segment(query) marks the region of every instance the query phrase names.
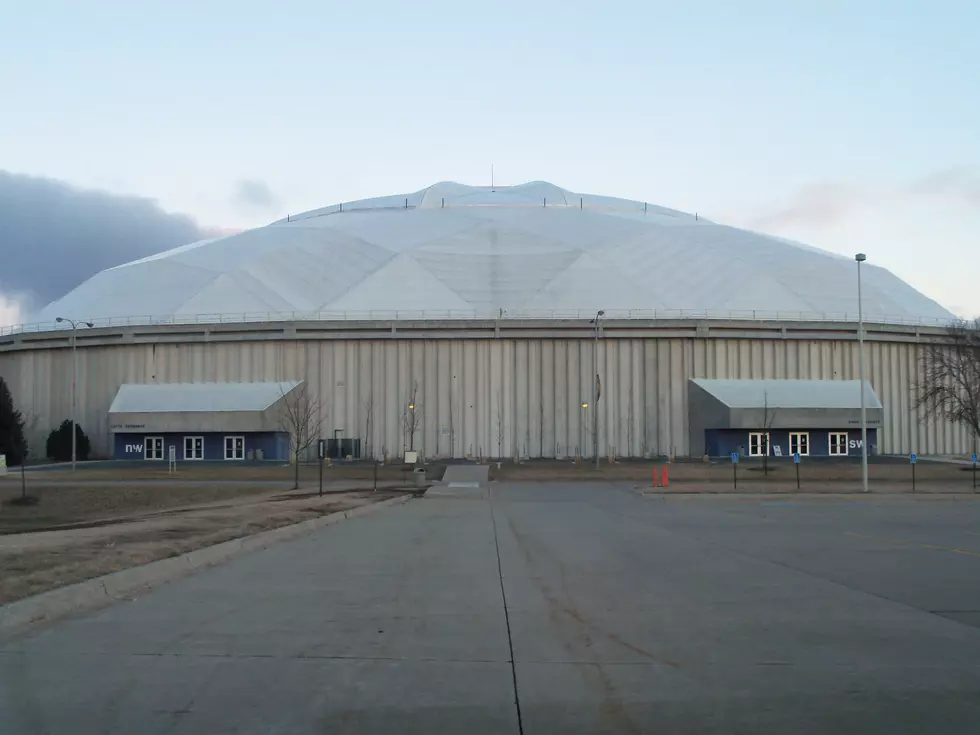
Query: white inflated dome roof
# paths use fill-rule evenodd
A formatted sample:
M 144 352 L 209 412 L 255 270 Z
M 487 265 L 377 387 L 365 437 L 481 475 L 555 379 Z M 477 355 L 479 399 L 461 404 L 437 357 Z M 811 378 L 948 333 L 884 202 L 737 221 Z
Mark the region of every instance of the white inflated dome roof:
M 60 315 L 91 320 L 137 316 L 207 320 L 215 315 L 270 315 L 323 313 L 322 318 L 418 317 L 513 316 L 572 316 L 604 309 L 611 315 L 633 311 L 635 315 L 677 310 L 720 315 L 810 315 L 854 319 L 858 310 L 854 261 L 797 243 L 706 221 L 684 213 L 634 201 L 573 193 L 543 181 L 493 189 L 443 182 L 414 193 L 346 203 L 315 210 L 245 232 L 188 245 L 101 272 L 40 312 L 39 321 L 52 321 Z M 862 269 L 864 310 L 870 319 L 948 319 L 953 315 L 887 271 L 868 264 Z

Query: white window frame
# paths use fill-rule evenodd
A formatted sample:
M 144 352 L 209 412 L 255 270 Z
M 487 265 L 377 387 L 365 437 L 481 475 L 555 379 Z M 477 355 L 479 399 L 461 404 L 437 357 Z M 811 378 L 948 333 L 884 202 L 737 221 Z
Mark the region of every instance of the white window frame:
M 144 460 L 151 461 L 164 461 L 164 438 L 161 436 L 144 436 Z M 151 456 L 150 448 L 152 443 L 155 448 L 159 448 L 159 456 Z M 155 450 L 152 454 L 156 454 Z
M 789 437 L 790 456 L 798 452 L 802 456 L 810 456 L 810 432 L 790 432 Z M 800 451 L 800 439 L 805 438 L 806 451 Z
M 204 455 L 203 436 L 184 436 L 183 451 L 183 459 L 186 461 L 200 461 L 204 459 Z M 199 456 L 194 456 L 196 452 L 195 442 L 200 442 L 200 452 Z M 188 441 L 191 441 L 191 450 L 190 455 L 188 452 Z
M 769 432 L 749 432 L 748 452 L 748 456 L 753 457 L 761 457 L 771 453 L 771 441 Z M 752 448 L 753 437 L 759 437 L 758 450 L 754 452 Z M 767 452 L 763 454 L 762 449 L 763 437 L 764 439 Z
M 849 434 L 845 431 L 838 431 L 836 432 L 829 432 L 828 437 L 828 455 L 833 457 L 848 456 L 849 452 Z M 842 443 L 838 445 L 843 447 L 843 451 L 835 451 L 834 444 L 834 437 L 843 437 Z
M 228 461 L 243 461 L 246 455 L 245 444 L 245 435 L 228 435 L 224 437 L 224 459 Z M 240 439 L 241 443 L 241 452 L 240 456 L 236 456 L 235 441 Z M 231 450 L 229 453 L 229 441 L 231 441 Z

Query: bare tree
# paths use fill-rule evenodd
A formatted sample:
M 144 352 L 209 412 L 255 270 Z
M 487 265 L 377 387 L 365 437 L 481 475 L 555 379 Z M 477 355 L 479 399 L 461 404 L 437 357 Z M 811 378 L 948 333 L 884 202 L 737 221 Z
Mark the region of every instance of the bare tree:
M 454 415 L 455 411 L 454 397 L 456 382 L 456 376 L 453 374 L 449 389 L 449 444 L 450 442 L 449 455 L 450 460 L 455 457 L 455 419 Z
M 768 392 L 764 391 L 764 404 L 762 422 L 763 431 L 761 437 L 761 449 L 763 456 L 763 466 L 764 474 L 768 475 L 769 464 L 768 462 L 770 450 L 770 430 L 775 420 L 775 410 L 771 411 L 768 404 Z
M 294 466 L 294 489 L 299 488 L 299 464 L 301 455 L 318 439 L 319 429 L 317 418 L 320 414 L 320 404 L 317 398 L 310 395 L 307 384 L 304 382 L 292 390 L 287 392 L 280 389 L 282 396 L 279 414 L 279 425 L 281 430 L 289 435 L 290 449 Z
M 631 375 L 631 379 L 628 394 L 627 427 L 627 447 L 626 458 L 633 457 L 634 415 L 634 408 L 633 404 L 634 398 L 634 389 Z
M 504 428 L 503 413 L 504 409 L 503 398 L 503 394 L 501 393 L 499 398 L 496 417 L 497 429 L 497 437 L 498 447 L 497 458 L 499 459 L 503 458 L 503 454 L 502 447 L 504 439 Z
M 39 502 L 40 498 L 36 495 L 28 495 L 27 490 L 26 467 L 28 462 L 32 457 L 32 444 L 30 440 L 26 440 L 24 444 L 23 454 L 20 464 L 21 486 L 22 492 L 20 498 L 13 501 L 20 505 L 33 505 Z M 33 438 L 39 421 L 39 417 L 31 412 L 23 411 L 21 413 L 23 423 L 24 435 Z
M 368 396 L 365 400 L 363 406 L 365 414 L 364 424 L 365 448 L 364 453 L 366 457 L 373 458 L 373 433 L 374 423 L 375 401 L 374 386 L 372 381 Z
M 402 424 L 405 440 L 402 448 L 408 451 L 414 451 L 414 438 L 420 424 L 422 416 L 421 407 L 417 402 L 418 382 L 413 381 L 409 402 L 403 411 L 402 418 Z
M 25 504 L 31 503 L 28 499 L 27 490 L 26 475 L 25 471 L 28 460 L 32 458 L 33 453 L 31 444 L 28 440 L 25 447 L 24 456 L 21 462 L 21 470 L 22 502 Z M 31 412 L 23 412 L 25 433 L 28 436 L 34 437 L 39 421 L 39 416 Z
M 538 408 L 539 418 L 539 422 L 536 430 L 539 449 L 538 453 L 540 458 L 544 458 L 545 454 L 545 446 L 544 437 L 545 433 L 544 428 L 545 401 L 544 396 L 544 385 L 542 380 L 538 390 L 539 403 Z M 557 444 L 555 450 L 555 456 L 557 459 Z
M 975 449 L 980 438 L 980 317 L 972 321 L 959 321 L 947 328 L 947 339 L 942 342 L 926 346 L 920 360 L 920 380 L 917 385 L 916 400 L 918 406 L 926 409 L 926 414 L 935 413 L 951 422 L 968 426 L 973 434 Z

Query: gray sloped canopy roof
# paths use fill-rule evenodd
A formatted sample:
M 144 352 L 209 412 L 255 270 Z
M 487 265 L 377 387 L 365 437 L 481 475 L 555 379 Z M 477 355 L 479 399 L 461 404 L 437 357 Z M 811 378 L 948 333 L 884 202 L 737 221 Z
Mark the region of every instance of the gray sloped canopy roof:
M 705 431 L 713 429 L 740 429 L 744 430 L 783 429 L 809 430 L 814 429 L 845 430 L 860 428 L 861 382 L 854 380 L 843 381 L 823 380 L 733 380 L 691 379 L 688 393 L 688 401 L 692 446 L 703 440 Z M 883 406 L 870 385 L 865 381 L 865 410 L 868 427 L 879 427 L 883 420 Z
M 762 311 L 840 319 L 857 315 L 856 271 L 852 260 L 794 242 L 718 224 L 689 214 L 636 201 L 573 192 L 539 181 L 508 187 L 476 187 L 443 181 L 416 192 L 330 206 L 237 234 L 183 246 L 100 272 L 37 314 L 39 321 L 50 322 L 65 313 L 92 320 L 147 315 L 160 318 L 217 320 L 217 315 L 313 314 L 378 317 L 410 312 L 440 316 L 538 315 L 667 310 L 687 310 L 723 314 Z M 952 314 L 887 271 L 867 263 L 863 273 L 865 315 L 869 320 L 950 319 Z
M 731 380 L 693 379 L 693 383 L 730 408 L 781 409 L 847 409 L 860 408 L 860 380 Z M 865 407 L 871 409 L 881 409 L 882 405 L 870 384 L 865 380 Z
M 271 407 L 284 396 L 300 385 L 299 381 L 282 382 L 135 384 L 122 384 L 109 409 L 109 414 L 208 412 L 261 412 Z

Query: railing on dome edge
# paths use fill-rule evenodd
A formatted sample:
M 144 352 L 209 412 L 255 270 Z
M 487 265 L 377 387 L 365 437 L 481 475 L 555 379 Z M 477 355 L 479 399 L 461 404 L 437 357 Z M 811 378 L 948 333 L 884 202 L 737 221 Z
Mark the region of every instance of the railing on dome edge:
M 496 321 L 556 319 L 571 320 L 591 320 L 596 315 L 594 310 L 513 311 L 497 310 L 484 312 L 455 310 L 440 311 L 404 310 L 393 311 L 372 310 L 364 311 L 259 312 L 158 316 L 133 316 L 84 319 L 97 328 L 137 326 L 258 323 L 284 321 L 393 321 L 476 320 Z M 857 313 L 816 313 L 797 311 L 746 310 L 721 312 L 706 310 L 662 309 L 638 309 L 624 310 L 606 309 L 603 317 L 604 321 L 615 320 L 705 319 L 739 321 L 800 321 L 857 323 Z M 934 318 L 914 318 L 893 315 L 867 314 L 864 318 L 865 323 L 894 325 L 943 327 L 957 321 Z M 51 321 L 0 327 L 0 336 L 70 329 L 70 325 Z

